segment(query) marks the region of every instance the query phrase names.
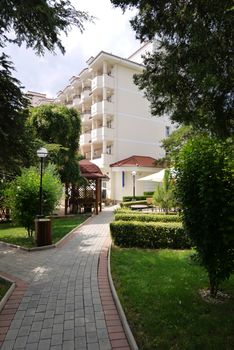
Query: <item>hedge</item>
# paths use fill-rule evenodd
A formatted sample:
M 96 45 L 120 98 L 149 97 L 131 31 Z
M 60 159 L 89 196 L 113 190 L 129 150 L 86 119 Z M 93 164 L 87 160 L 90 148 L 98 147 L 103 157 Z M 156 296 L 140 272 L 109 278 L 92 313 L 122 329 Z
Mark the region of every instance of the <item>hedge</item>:
M 110 229 L 112 238 L 115 245 L 122 247 L 134 247 L 154 249 L 164 248 L 179 249 L 184 249 L 191 248 L 191 244 L 189 239 L 184 230 L 181 223 L 161 223 L 163 222 L 155 223 L 130 222 L 122 221 L 118 221 L 110 223 Z
M 137 211 L 132 211 L 130 207 L 128 206 L 126 207 L 125 206 L 115 209 L 115 214 L 119 214 L 123 213 L 135 215 L 152 215 L 152 211 L 147 211 L 149 212 L 143 211 L 145 212 Z M 165 216 L 163 215 L 172 216 L 177 216 L 178 214 L 178 212 L 167 212 L 169 213 L 163 212 L 153 212 L 153 215 L 158 215 Z M 138 201 L 137 204 L 139 204 Z
M 148 213 L 141 213 L 137 212 L 135 213 L 131 211 L 130 212 L 120 213 L 116 213 L 115 216 L 115 220 L 118 221 L 120 220 L 125 221 L 134 221 L 153 222 L 181 222 L 181 217 L 177 215 L 164 215 Z
M 146 191 L 148 192 L 144 192 L 143 195 L 147 197 L 145 198 L 149 197 L 152 197 L 154 193 L 154 191 Z
M 132 205 L 136 205 L 140 204 L 140 205 L 142 204 L 147 205 L 147 201 L 145 200 L 140 200 L 138 201 L 122 202 L 120 204 L 121 207 L 130 207 Z
M 134 201 L 145 200 L 146 200 L 146 196 L 144 195 L 142 196 L 134 196 L 136 197 L 130 196 L 123 196 L 122 201 L 123 202 L 130 202 L 134 200 Z

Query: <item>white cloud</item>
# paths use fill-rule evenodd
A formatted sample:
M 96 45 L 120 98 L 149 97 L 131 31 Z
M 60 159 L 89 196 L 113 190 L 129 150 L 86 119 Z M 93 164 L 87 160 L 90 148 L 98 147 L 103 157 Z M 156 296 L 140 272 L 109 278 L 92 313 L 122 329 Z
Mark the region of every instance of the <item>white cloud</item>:
M 63 35 L 61 37 L 67 53 L 63 55 L 58 51 L 56 56 L 47 52 L 44 57 L 39 57 L 30 49 L 23 47 L 19 48 L 10 44 L 5 51 L 11 56 L 17 70 L 16 75 L 26 90 L 36 91 L 46 93 L 50 96 L 55 96 L 59 89 L 63 89 L 68 83 L 70 76 L 78 74 L 86 66 L 86 62 L 90 56 L 95 56 L 102 50 L 121 56 L 127 57 L 139 47 L 139 43 L 135 39 L 135 34 L 130 27 L 129 20 L 133 15 L 129 10 L 123 15 L 121 10 L 117 8 L 113 8 L 109 0 L 100 0 L 96 1 L 92 0 L 73 0 L 72 3 L 78 9 L 87 11 L 96 18 L 95 23 L 85 23 L 85 30 L 82 35 L 75 27 L 67 36 Z

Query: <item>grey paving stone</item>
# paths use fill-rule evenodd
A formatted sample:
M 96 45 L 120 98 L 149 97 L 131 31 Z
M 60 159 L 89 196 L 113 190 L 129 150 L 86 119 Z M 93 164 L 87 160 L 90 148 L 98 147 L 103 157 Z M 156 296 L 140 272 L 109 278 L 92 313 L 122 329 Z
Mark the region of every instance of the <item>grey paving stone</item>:
M 27 316 L 26 318 L 25 316 L 22 322 L 22 326 L 25 326 L 30 325 L 31 326 L 33 322 L 34 318 L 33 316 Z
M 28 308 L 26 311 L 25 316 L 34 316 L 36 312 L 36 308 Z
M 75 327 L 75 337 L 82 337 L 86 335 L 85 327 Z
M 22 320 L 23 319 L 25 315 L 25 311 L 17 311 L 14 317 L 15 320 Z
M 25 350 L 37 350 L 38 348 L 38 343 L 29 343 L 31 344 L 27 344 Z
M 104 329 L 98 329 L 97 331 L 98 339 L 107 339 L 109 338 L 108 333 L 106 328 L 102 328 Z
M 55 315 L 54 320 L 54 324 L 59 323 L 63 323 L 64 321 L 64 315 L 63 314 L 61 315 Z
M 73 329 L 74 327 L 74 320 L 66 320 L 64 323 L 64 329 Z
M 69 311 L 65 312 L 65 320 L 73 320 L 75 316 L 73 311 Z
M 53 334 L 51 339 L 51 343 L 52 347 L 54 345 L 62 345 L 63 339 L 63 335 L 61 334 Z
M 95 319 L 98 320 L 104 320 L 105 316 L 104 317 L 104 312 L 102 311 L 96 311 L 95 314 Z
M 96 320 L 96 325 L 97 329 L 106 328 L 106 323 L 104 319 L 102 320 Z
M 17 329 L 10 329 L 7 334 L 5 338 L 7 340 L 15 340 L 18 334 L 19 330 Z
M 99 342 L 100 350 L 111 350 L 112 348 L 109 340 L 107 339 L 100 339 Z
M 22 323 L 22 319 L 19 320 L 15 319 L 11 322 L 10 329 L 19 329 L 20 328 Z
M 45 316 L 45 312 L 39 312 L 41 313 L 36 313 L 34 317 L 34 321 L 39 321 L 44 320 Z
M 56 346 L 52 346 L 51 345 L 50 350 L 62 350 L 62 345 L 54 345 Z
M 89 322 L 91 323 L 86 323 L 86 331 L 88 332 L 92 332 L 96 331 L 96 326 L 95 322 Z
M 27 325 L 29 326 L 21 326 L 18 333 L 18 336 L 28 336 L 29 332 L 30 332 L 31 326 Z
M 82 349 L 87 349 L 87 344 L 86 337 L 77 337 L 79 338 L 75 338 L 75 349 L 79 350 Z
M 42 341 L 41 339 L 38 345 L 38 350 L 49 350 L 50 348 L 50 339 L 43 339 Z
M 53 318 L 55 313 L 55 311 L 51 310 L 47 310 L 45 314 L 45 319 L 49 318 Z
M 50 318 L 46 319 L 43 321 L 43 327 L 42 325 L 43 330 L 45 328 L 51 328 L 52 327 L 54 323 L 54 319 L 52 318 L 48 319 Z
M 41 331 L 40 338 L 43 339 L 50 339 L 52 335 L 52 328 L 45 328 L 47 329 L 42 329 Z
M 35 321 L 32 323 L 31 330 L 32 331 L 40 331 L 42 327 L 43 323 L 43 321 Z
M 87 338 L 87 343 L 93 343 L 98 342 L 98 340 L 97 333 L 95 332 L 90 332 L 86 334 Z
M 68 330 L 64 330 L 63 337 L 64 340 L 74 340 L 74 333 L 75 335 L 74 329 L 66 329 Z
M 31 343 L 38 342 L 40 337 L 40 331 L 33 331 L 32 333 L 31 331 L 28 337 L 28 341 L 26 342 Z
M 85 318 L 83 317 L 76 317 L 75 320 L 75 324 L 76 328 L 78 326 L 84 326 L 85 324 Z
M 64 327 L 63 323 L 58 323 L 60 324 L 54 324 L 53 327 L 52 332 L 53 334 L 62 333 L 64 328 Z
M 74 350 L 75 345 L 73 344 L 75 344 L 74 341 L 70 340 L 71 341 L 64 341 L 63 344 L 63 350 Z
M 88 343 L 88 350 L 100 350 L 99 343 Z
M 2 346 L 1 349 L 2 350 L 12 350 L 15 342 L 15 340 L 5 340 L 5 341 Z
M 27 336 L 22 336 L 24 337 L 17 337 L 17 338 L 14 345 L 14 349 L 23 348 L 25 348 L 27 340 L 28 339 Z

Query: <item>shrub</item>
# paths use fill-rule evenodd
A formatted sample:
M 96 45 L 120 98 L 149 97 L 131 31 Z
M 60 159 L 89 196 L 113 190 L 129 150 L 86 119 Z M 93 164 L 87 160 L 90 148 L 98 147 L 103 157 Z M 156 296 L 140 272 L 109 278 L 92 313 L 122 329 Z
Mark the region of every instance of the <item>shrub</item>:
M 146 198 L 148 197 L 152 197 L 154 193 L 154 191 L 147 191 L 143 193 Z
M 181 223 L 161 223 L 163 222 L 155 223 L 149 223 L 135 222 L 118 221 L 110 223 L 110 229 L 112 238 L 115 244 L 121 247 L 134 247 L 155 249 L 164 248 L 181 249 L 190 248 L 191 244 L 189 239 L 184 230 Z
M 142 196 L 134 196 L 136 197 L 132 196 L 123 196 L 123 197 L 122 201 L 124 202 L 137 201 L 142 200 L 146 200 L 146 196 L 144 195 Z
M 182 208 L 182 215 L 186 230 L 191 238 L 198 252 L 202 264 L 207 270 L 209 277 L 211 295 L 215 296 L 220 282 L 228 278 L 233 271 L 234 267 L 234 239 L 233 214 L 234 210 L 233 205 L 234 192 L 233 169 L 233 147 L 230 141 L 221 141 L 217 139 L 206 136 L 197 136 L 190 140 L 182 149 L 177 160 L 176 168 L 177 172 L 177 179 L 176 184 L 178 199 L 180 200 Z
M 129 214 L 129 212 L 121 213 L 116 213 L 115 216 L 115 220 L 118 221 L 120 220 L 125 221 L 133 221 L 152 222 L 181 222 L 181 217 L 177 215 L 165 215 L 146 213 L 138 213 L 140 212 L 135 213 L 131 211 Z
M 28 169 L 23 170 L 22 175 L 17 177 L 14 181 L 11 182 L 5 192 L 6 202 L 12 212 L 12 219 L 27 229 L 29 237 L 30 235 L 31 237 L 34 230 L 34 220 L 39 211 L 39 197 L 40 175 L 36 168 L 32 167 Z M 43 211 L 44 215 L 48 215 L 52 213 L 60 198 L 62 193 L 62 186 L 53 166 L 49 165 L 45 171 L 43 177 Z
M 131 207 L 129 206 L 140 204 L 147 205 L 147 201 L 145 200 L 140 200 L 138 201 L 122 202 L 120 204 L 121 208 L 124 207 Z
M 173 180 L 171 176 L 170 170 L 165 170 L 162 186 L 161 184 L 157 186 L 153 196 L 153 202 L 154 204 L 159 206 L 159 207 L 167 212 L 172 208 L 176 206 L 176 204 L 174 192 L 174 184 Z

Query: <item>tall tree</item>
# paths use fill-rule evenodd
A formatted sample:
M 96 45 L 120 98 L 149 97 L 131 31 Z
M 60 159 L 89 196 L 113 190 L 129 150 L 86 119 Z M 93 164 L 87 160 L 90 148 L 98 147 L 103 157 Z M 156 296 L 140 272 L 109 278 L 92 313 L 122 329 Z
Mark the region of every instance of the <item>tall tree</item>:
M 44 105 L 36 107 L 30 109 L 30 116 L 28 122 L 31 127 L 33 127 L 37 135 L 49 150 L 49 159 L 56 164 L 61 180 L 65 185 L 66 196 L 65 207 L 65 211 L 67 211 L 67 205 L 68 189 L 71 184 L 75 184 L 80 181 L 79 164 L 79 157 L 78 153 L 81 124 L 79 113 L 75 109 L 60 105 Z
M 228 137 L 233 131 L 233 50 L 233 0 L 198 0 L 194 1 L 160 0 L 151 1 L 141 0 L 110 0 L 115 5 L 125 9 L 129 7 L 137 7 L 138 13 L 131 22 L 134 29 L 141 40 L 156 40 L 158 47 L 156 51 L 146 56 L 144 61 L 146 68 L 142 75 L 136 77 L 135 81 L 141 89 L 145 91 L 147 97 L 151 103 L 153 115 L 162 115 L 169 112 L 172 120 L 181 123 L 192 124 L 196 129 L 208 131 L 220 137 Z
M 25 43 L 27 48 L 32 48 L 37 54 L 42 55 L 47 50 L 54 52 L 57 46 L 64 54 L 65 50 L 60 39 L 60 33 L 64 32 L 67 34 L 72 25 L 77 26 L 82 32 L 84 28 L 84 22 L 91 19 L 87 13 L 82 11 L 77 11 L 71 4 L 70 0 L 0 0 L 0 48 L 4 48 L 9 43 L 13 43 L 19 46 Z M 27 104 L 22 92 L 20 82 L 12 76 L 13 66 L 9 58 L 3 52 L 0 56 L 0 157 L 0 172 L 11 172 L 16 169 L 28 158 L 26 150 L 30 149 L 30 137 L 27 136 L 28 132 L 25 125 L 25 121 L 27 117 L 23 111 Z

